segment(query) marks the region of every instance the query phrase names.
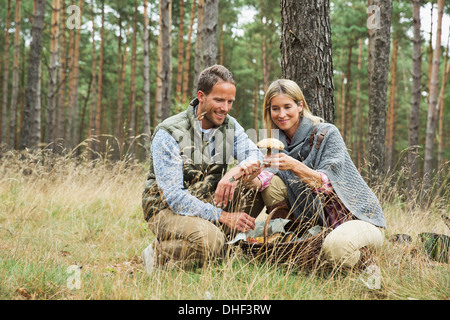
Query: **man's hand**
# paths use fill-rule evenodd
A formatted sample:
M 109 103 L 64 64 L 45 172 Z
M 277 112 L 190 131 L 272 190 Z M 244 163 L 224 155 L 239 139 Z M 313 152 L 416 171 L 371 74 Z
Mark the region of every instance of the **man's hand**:
M 243 176 L 244 176 L 245 182 L 251 181 L 261 172 L 260 163 L 259 161 L 250 161 L 235 167 L 234 167 L 227 172 L 224 176 L 219 182 L 215 192 L 214 199 L 214 203 L 219 207 L 225 208 L 228 204 L 233 198 L 235 189 L 238 183 L 237 180 Z
M 252 217 L 244 212 L 229 212 L 223 211 L 219 218 L 219 222 L 223 224 L 234 230 L 237 230 L 245 233 L 255 228 L 255 218 Z

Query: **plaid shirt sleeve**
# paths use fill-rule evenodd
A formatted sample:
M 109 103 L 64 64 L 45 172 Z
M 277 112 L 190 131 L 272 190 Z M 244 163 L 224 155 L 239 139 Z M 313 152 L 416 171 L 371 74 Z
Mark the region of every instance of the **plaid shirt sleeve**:
M 329 179 L 327 175 L 324 173 L 320 171 L 318 171 L 321 176 L 322 182 L 322 186 L 313 190 L 316 193 L 330 194 L 333 190 L 333 188 Z
M 261 191 L 268 187 L 272 178 L 274 175 L 273 173 L 264 170 L 257 176 L 258 178 L 261 182 L 261 187 L 259 191 Z

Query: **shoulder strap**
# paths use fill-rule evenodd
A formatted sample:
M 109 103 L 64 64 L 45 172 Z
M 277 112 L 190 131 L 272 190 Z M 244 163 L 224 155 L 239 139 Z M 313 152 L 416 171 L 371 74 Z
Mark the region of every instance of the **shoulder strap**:
M 325 129 L 319 134 L 315 147 L 317 150 L 319 149 L 322 142 L 327 132 L 327 129 Z M 317 128 L 315 128 L 310 136 L 309 141 L 310 146 L 310 150 L 312 149 L 314 142 L 315 135 L 317 132 Z

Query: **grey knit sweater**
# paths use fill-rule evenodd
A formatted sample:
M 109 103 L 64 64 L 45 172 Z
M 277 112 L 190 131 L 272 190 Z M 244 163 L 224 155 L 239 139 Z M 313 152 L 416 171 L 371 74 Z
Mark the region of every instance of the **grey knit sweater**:
M 381 206 L 376 196 L 364 180 L 352 161 L 339 131 L 334 125 L 327 123 L 321 123 L 314 126 L 310 119 L 306 118 L 302 118 L 300 124 L 289 145 L 287 145 L 285 134 L 280 130 L 280 139 L 285 145 L 283 152 L 298 160 L 302 161 L 305 165 L 315 170 L 324 172 L 328 177 L 336 194 L 349 211 L 357 218 L 368 222 L 380 227 L 386 227 L 385 220 Z M 308 188 L 299 178 L 289 171 L 278 171 L 277 173 L 287 185 L 290 203 L 298 210 L 303 210 L 302 205 L 294 205 L 301 195 L 308 198 L 304 201 L 304 205 L 312 205 L 319 211 L 321 211 L 320 202 L 310 191 L 308 194 Z M 326 129 L 326 133 L 318 149 L 315 147 L 319 134 Z M 312 149 L 310 147 L 310 136 L 315 128 L 317 128 Z M 323 215 L 322 211 L 319 215 Z

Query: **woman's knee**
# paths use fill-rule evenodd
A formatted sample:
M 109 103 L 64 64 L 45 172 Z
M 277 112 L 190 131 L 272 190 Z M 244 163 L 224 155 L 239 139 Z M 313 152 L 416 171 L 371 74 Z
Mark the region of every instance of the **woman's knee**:
M 367 222 L 359 220 L 352 220 L 347 222 L 346 222 L 335 229 L 325 238 L 322 248 L 322 252 L 324 253 L 325 259 L 332 263 L 339 264 L 351 267 L 357 264 L 360 257 L 360 249 L 364 247 L 374 250 L 380 248 L 383 242 L 384 236 L 381 230 L 375 226 Z

